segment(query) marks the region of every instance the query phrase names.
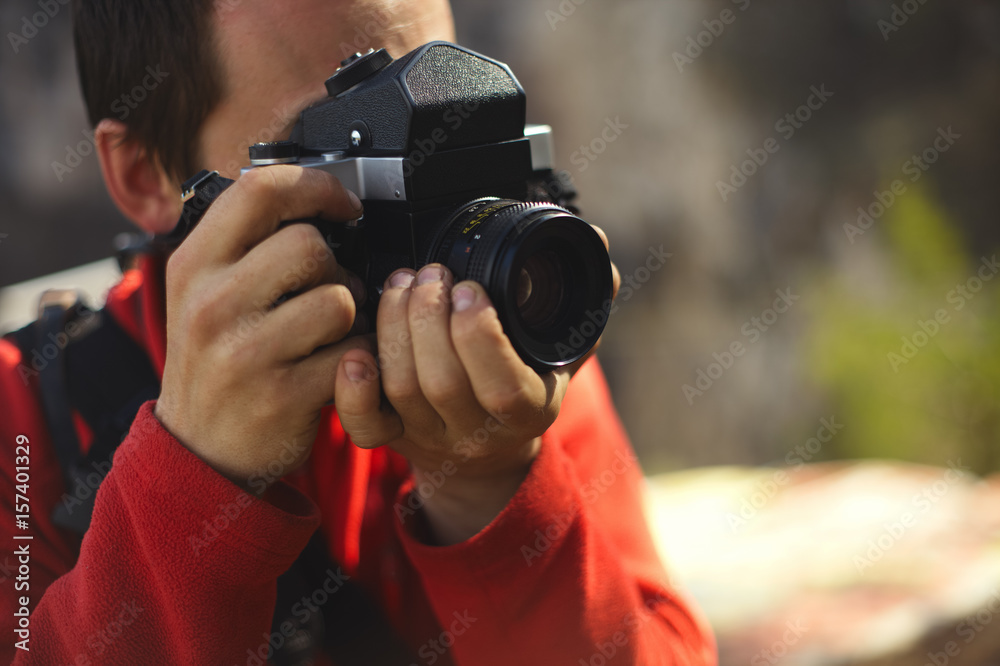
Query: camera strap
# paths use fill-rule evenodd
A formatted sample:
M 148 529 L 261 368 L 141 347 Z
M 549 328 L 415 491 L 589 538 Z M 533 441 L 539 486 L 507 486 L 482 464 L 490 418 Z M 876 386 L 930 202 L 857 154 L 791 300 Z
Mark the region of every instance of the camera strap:
M 94 311 L 82 304 L 76 291 L 47 291 L 41 298 L 38 320 L 5 336 L 21 350 L 25 377 L 37 376 L 41 405 L 67 489 L 62 502 L 53 510 L 52 519 L 55 524 L 83 536 L 89 528 L 98 487 L 111 469 L 113 453 L 127 434 L 142 403 L 159 396 L 159 381 L 144 350 L 103 310 Z M 359 585 L 345 578 L 329 554 L 322 532 L 317 531 L 291 568 L 278 579 L 276 603 L 267 655 L 260 658 L 278 666 L 305 666 L 312 663 L 323 646 L 339 666 L 407 666 L 418 662 L 411 650 L 395 632 L 382 611 Z M 82 454 L 73 414 L 83 417 L 94 436 L 87 454 Z M 328 601 L 314 613 L 302 613 L 302 602 L 320 589 L 331 590 Z
M 181 187 L 181 194 L 183 206 L 180 218 L 172 231 L 166 234 L 153 236 L 152 245 L 164 249 L 170 249 L 179 245 L 195 227 L 209 207 L 222 192 L 236 181 L 223 177 L 216 171 L 202 170 L 184 182 Z

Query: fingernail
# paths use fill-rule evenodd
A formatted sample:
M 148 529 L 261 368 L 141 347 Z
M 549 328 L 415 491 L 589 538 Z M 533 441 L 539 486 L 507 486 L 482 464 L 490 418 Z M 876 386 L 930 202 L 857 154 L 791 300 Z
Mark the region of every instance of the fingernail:
M 442 280 L 444 275 L 443 269 L 439 266 L 430 265 L 423 268 L 418 274 L 416 279 L 416 283 L 418 286 L 429 283 Z
M 362 210 L 362 204 L 357 194 L 350 190 L 347 190 L 349 199 L 353 207 L 357 211 Z
M 457 312 L 465 311 L 473 305 L 477 296 L 475 290 L 467 286 L 459 286 L 453 293 L 452 298 L 454 310 Z
M 412 285 L 415 276 L 411 273 L 407 271 L 399 271 L 390 277 L 390 287 L 397 288 L 408 288 Z
M 358 382 L 367 381 L 368 369 L 364 363 L 352 360 L 345 361 L 345 371 L 349 379 L 354 382 Z

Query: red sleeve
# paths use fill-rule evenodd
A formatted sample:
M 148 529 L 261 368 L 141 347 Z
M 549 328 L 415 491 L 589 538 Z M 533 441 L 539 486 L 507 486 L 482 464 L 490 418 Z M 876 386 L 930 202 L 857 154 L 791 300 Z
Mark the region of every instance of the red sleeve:
M 0 661 L 19 663 L 69 664 L 210 663 L 232 662 L 254 645 L 263 644 L 274 607 L 277 576 L 292 564 L 319 523 L 316 505 L 282 482 L 275 485 L 264 500 L 251 497 L 212 470 L 171 437 L 152 414 L 152 402 L 142 407 L 128 436 L 115 453 L 113 467 L 100 487 L 90 529 L 82 541 L 52 525 L 48 517 L 63 493 L 61 476 L 31 391 L 17 379 L 18 351 L 7 343 L 0 342 L 0 396 L 4 418 L 0 424 L 0 485 L 0 565 L 5 565 L 2 584 Z M 15 514 L 15 445 L 18 434 L 30 440 L 29 530 L 17 529 Z M 30 607 L 28 652 L 14 647 L 21 596 L 27 597 Z M 25 578 L 19 571 L 17 550 L 28 544 L 31 567 Z M 32 535 L 32 540 L 14 540 L 15 536 Z
M 599 364 L 590 361 L 574 378 L 557 423 L 543 436 L 543 447 L 523 485 L 504 511 L 482 532 L 460 545 L 435 547 L 422 544 L 397 522 L 397 533 L 424 587 L 443 632 L 440 637 L 419 647 L 419 656 L 429 664 L 438 659 L 442 645 L 448 646 L 457 665 L 546 664 L 588 665 L 598 663 L 696 665 L 716 664 L 715 645 L 706 626 L 671 586 L 656 553 L 643 514 L 641 494 L 642 474 L 611 403 Z

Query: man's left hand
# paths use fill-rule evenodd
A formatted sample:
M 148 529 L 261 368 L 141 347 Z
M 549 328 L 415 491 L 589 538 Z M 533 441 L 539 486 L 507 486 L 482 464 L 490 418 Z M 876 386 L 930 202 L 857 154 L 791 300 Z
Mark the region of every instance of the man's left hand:
M 340 421 L 354 443 L 365 449 L 387 444 L 410 461 L 416 484 L 433 475 L 435 492 L 422 500 L 424 512 L 438 544 L 460 543 L 479 532 L 499 514 L 518 490 L 540 448 L 541 436 L 556 419 L 570 379 L 586 359 L 540 376 L 520 359 L 501 327 L 497 312 L 482 286 L 469 280 L 453 286 L 453 275 L 441 264 L 430 264 L 417 272 L 400 269 L 388 278 L 378 309 L 377 331 L 379 360 L 360 348 L 343 355 L 336 380 L 335 401 Z M 619 284 L 618 270 L 613 267 L 615 294 Z

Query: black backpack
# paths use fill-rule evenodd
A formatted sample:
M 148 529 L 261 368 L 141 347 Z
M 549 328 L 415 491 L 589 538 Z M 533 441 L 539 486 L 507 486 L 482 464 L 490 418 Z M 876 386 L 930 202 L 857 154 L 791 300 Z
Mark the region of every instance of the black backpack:
M 73 291 L 47 291 L 41 298 L 38 320 L 5 336 L 20 348 L 22 355 L 21 377 L 37 376 L 43 412 L 68 491 L 52 514 L 53 523 L 82 535 L 89 528 L 97 487 L 111 468 L 114 451 L 127 434 L 142 403 L 159 396 L 159 382 L 146 354 L 105 310 L 94 311 L 84 305 Z M 295 632 L 285 640 L 275 640 L 262 660 L 281 666 L 311 665 L 322 647 L 340 665 L 410 666 L 418 662 L 412 650 L 397 636 L 381 610 L 358 584 L 346 579 L 318 612 L 305 618 L 290 611 L 296 603 L 324 585 L 329 571 L 339 571 L 329 554 L 322 533 L 318 530 L 291 568 L 279 578 L 272 631 L 281 637 L 280 624 L 291 621 Z M 89 453 L 83 456 L 71 414 L 76 409 L 94 434 Z M 257 646 L 248 646 L 250 655 Z

